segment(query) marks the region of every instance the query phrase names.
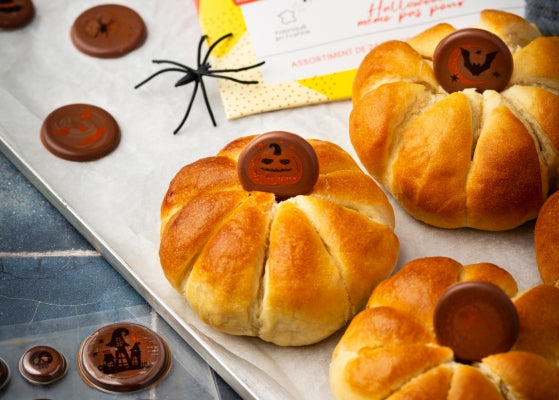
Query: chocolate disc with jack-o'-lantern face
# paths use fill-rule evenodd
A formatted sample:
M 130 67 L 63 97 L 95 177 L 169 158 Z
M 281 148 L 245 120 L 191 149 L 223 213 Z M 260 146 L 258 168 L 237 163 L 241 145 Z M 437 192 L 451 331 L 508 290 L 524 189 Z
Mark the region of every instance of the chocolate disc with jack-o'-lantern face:
M 238 164 L 238 173 L 242 186 L 247 190 L 265 191 L 274 193 L 278 198 L 285 198 L 307 193 L 312 189 L 318 178 L 319 169 L 317 156 L 313 148 L 306 140 L 295 134 L 283 131 L 273 131 L 261 135 L 252 140 L 240 154 Z
M 442 40 L 435 50 L 433 57 L 433 66 L 436 78 L 443 88 L 450 93 L 468 88 L 474 88 L 479 92 L 486 90 L 502 91 L 508 83 L 513 71 L 513 59 L 510 51 L 505 43 L 496 35 L 488 31 L 475 28 L 467 28 L 453 32 Z
M 50 113 L 45 119 L 41 128 L 40 137 L 43 144 L 51 153 L 66 160 L 77 161 L 91 161 L 102 157 L 113 151 L 120 142 L 120 129 L 115 119 L 106 111 L 99 107 L 87 104 L 70 104 L 59 108 Z

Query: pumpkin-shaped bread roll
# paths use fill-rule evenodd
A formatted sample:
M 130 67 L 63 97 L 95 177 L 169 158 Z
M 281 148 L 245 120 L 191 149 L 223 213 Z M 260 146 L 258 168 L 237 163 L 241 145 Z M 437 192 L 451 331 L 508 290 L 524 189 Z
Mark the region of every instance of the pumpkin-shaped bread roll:
M 182 168 L 171 182 L 161 207 L 160 262 L 170 284 L 186 298 L 192 308 L 202 320 L 219 330 L 230 334 L 256 336 L 282 346 L 303 345 L 318 342 L 342 327 L 363 307 L 373 288 L 393 271 L 398 257 L 399 243 L 393 230 L 395 222 L 392 208 L 386 196 L 374 181 L 360 170 L 354 160 L 336 144 L 318 140 L 307 140 L 317 159 L 316 182 L 301 194 L 285 196 L 262 190 L 247 190 L 240 181 L 239 156 L 262 135 L 240 138 L 230 143 L 215 156 L 201 159 Z M 259 176 L 253 179 L 264 187 L 273 182 L 273 174 L 288 167 L 273 167 L 279 151 L 273 143 L 266 143 L 261 148 L 267 154 L 251 156 L 246 165 L 264 161 L 261 171 L 268 170 L 267 177 Z M 281 152 L 286 161 L 298 162 L 300 157 L 290 147 Z M 298 174 L 291 171 L 281 179 L 289 181 Z M 274 144 L 282 144 L 282 132 Z

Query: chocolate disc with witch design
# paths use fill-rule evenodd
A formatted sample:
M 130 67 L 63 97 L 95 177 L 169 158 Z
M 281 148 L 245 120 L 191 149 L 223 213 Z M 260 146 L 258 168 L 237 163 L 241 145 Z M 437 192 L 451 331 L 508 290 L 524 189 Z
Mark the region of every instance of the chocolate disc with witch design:
M 295 134 L 282 131 L 273 131 L 261 135 L 252 140 L 240 154 L 238 164 L 238 174 L 243 188 L 249 191 L 262 191 L 274 193 L 278 198 L 282 199 L 306 193 L 312 190 L 318 178 L 319 170 L 318 159 L 313 147 L 306 140 Z
M 90 335 L 82 342 L 77 355 L 77 363 L 79 372 L 83 380 L 91 386 L 106 392 L 128 393 L 143 390 L 155 385 L 163 379 L 169 371 L 172 363 L 172 358 L 169 346 L 159 334 L 142 325 L 129 322 L 119 322 L 102 327 Z
M 510 51 L 505 43 L 497 36 L 485 30 L 474 28 L 468 28 L 454 32 L 443 39 L 435 50 L 433 58 L 433 66 L 436 78 L 443 88 L 450 93 L 468 88 L 474 88 L 479 92 L 491 89 L 497 91 L 503 90 L 508 83 L 513 71 L 513 59 Z
M 105 110 L 89 104 L 71 104 L 59 108 L 50 113 L 45 119 L 41 128 L 40 137 L 43 144 L 49 151 L 61 158 L 73 161 L 88 161 L 98 159 L 112 152 L 117 146 L 120 140 L 120 129 L 115 119 Z

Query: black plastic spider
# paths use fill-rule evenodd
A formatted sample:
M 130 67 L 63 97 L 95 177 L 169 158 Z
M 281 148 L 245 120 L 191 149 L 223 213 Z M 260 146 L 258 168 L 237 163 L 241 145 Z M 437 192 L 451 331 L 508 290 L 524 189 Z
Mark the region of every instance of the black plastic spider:
M 198 47 L 197 69 L 172 61 L 166 60 L 153 60 L 153 63 L 160 64 L 164 63 L 176 66 L 161 70 L 153 74 L 146 79 L 135 86 L 135 90 L 161 73 L 173 71 L 187 73 L 175 83 L 175 87 L 182 86 L 194 81 L 195 85 L 187 110 L 182 120 L 173 133 L 176 134 L 181 128 L 187 119 L 193 104 L 199 85 L 201 87 L 206 106 L 212 120 L 213 125 L 217 126 L 207 95 L 203 80 L 204 76 L 222 79 L 227 79 L 238 83 L 247 84 L 257 84 L 259 81 L 247 81 L 241 80 L 225 75 L 220 75 L 223 73 L 234 72 L 238 72 L 258 67 L 264 64 L 264 61 L 250 66 L 232 69 L 211 70 L 211 66 L 208 59 L 214 48 L 222 41 L 232 36 L 231 32 L 221 37 L 210 46 L 203 60 L 201 60 L 201 53 L 203 42 L 207 39 L 207 35 L 203 35 L 200 40 Z

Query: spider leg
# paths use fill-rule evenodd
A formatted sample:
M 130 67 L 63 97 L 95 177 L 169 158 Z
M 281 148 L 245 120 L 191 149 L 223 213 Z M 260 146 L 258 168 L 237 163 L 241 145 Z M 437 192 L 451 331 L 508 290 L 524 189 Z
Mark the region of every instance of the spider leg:
M 152 60 L 152 62 L 158 64 L 165 63 L 174 65 L 182 68 L 186 70 L 191 70 L 193 69 L 185 65 L 174 61 L 168 60 Z
M 227 38 L 231 37 L 234 35 L 231 33 L 229 33 L 225 35 L 216 40 L 209 48 L 205 56 L 202 64 L 204 64 L 207 62 L 210 55 L 210 54 L 213 50 L 219 43 Z M 198 62 L 199 65 L 202 63 Z
M 202 79 L 200 79 L 200 83 L 202 90 L 203 95 L 206 106 L 209 113 L 214 127 L 217 126 L 211 107 L 209 101 L 206 91 L 205 86 Z
M 167 72 L 173 71 L 180 72 L 184 72 L 184 70 L 177 68 L 168 68 L 158 71 L 139 83 L 135 86 L 133 87 L 136 89 L 138 88 L 152 79 L 162 73 Z
M 197 57 L 197 64 L 199 68 L 201 64 L 201 58 L 202 46 L 204 42 L 208 37 L 207 35 L 202 35 L 204 36 L 201 36 L 198 46 Z
M 264 61 L 263 61 L 256 64 L 239 68 L 235 69 L 228 69 L 216 70 L 212 70 L 209 72 L 214 73 L 233 72 L 240 72 L 246 70 L 247 70 L 258 67 L 264 64 L 266 62 Z
M 177 134 L 177 132 L 181 129 L 189 115 L 198 89 L 199 83 L 200 82 L 196 81 L 195 84 L 187 109 L 183 117 L 183 118 L 178 126 L 174 131 L 173 134 Z
M 225 75 L 213 74 L 213 70 L 212 73 L 206 74 L 203 75 L 206 76 L 219 79 L 225 79 L 239 83 L 244 84 L 257 84 L 260 82 L 255 80 L 250 81 L 242 80 L 228 76 Z

